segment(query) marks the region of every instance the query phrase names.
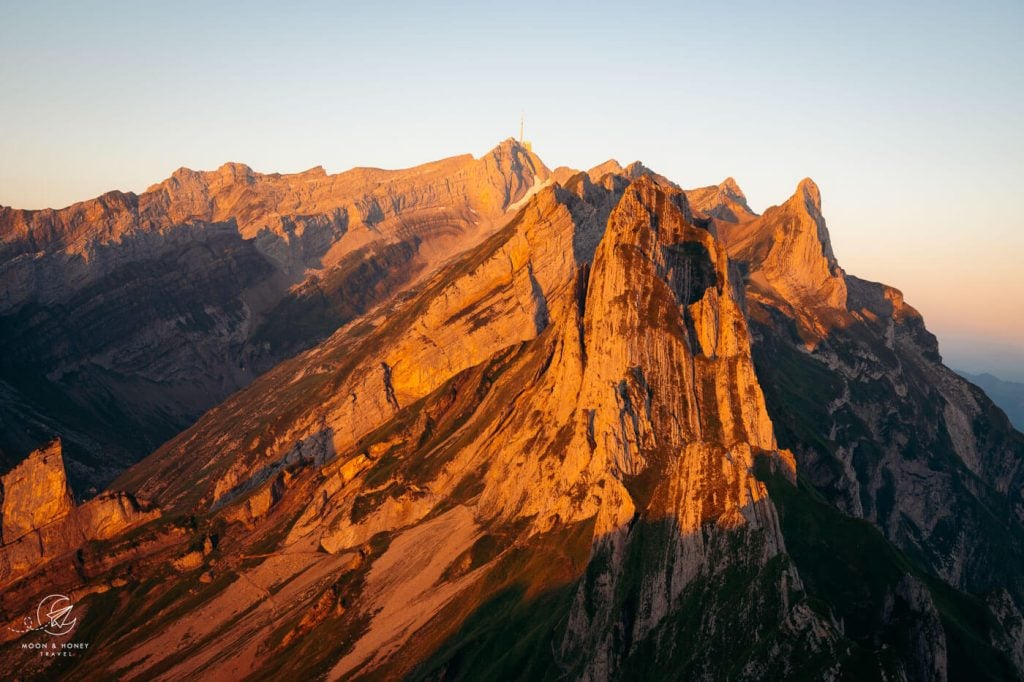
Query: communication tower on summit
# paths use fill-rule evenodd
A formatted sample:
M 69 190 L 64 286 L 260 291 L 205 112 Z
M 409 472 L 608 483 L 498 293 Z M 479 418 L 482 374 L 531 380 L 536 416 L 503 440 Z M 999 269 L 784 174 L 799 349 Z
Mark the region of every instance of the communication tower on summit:
M 520 127 L 519 136 L 519 141 L 520 145 L 524 146 L 527 150 L 532 152 L 532 143 L 524 140 L 524 121 L 525 117 L 524 113 L 521 113 Z

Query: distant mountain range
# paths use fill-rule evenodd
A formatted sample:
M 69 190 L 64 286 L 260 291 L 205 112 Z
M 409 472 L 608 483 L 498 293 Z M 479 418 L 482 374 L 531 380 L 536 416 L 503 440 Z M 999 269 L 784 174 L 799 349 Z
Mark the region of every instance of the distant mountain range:
M 991 399 L 1006 413 L 1010 420 L 1018 430 L 1024 430 L 1024 383 L 1005 381 L 988 373 L 974 374 L 961 370 L 956 370 L 960 375 L 982 388 Z
M 508 139 L 483 157 L 459 156 L 406 170 L 262 175 L 235 163 L 207 173 L 183 169 L 141 195 L 113 193 L 54 212 L 0 208 L 0 445 L 3 451 L 0 664 L 13 677 L 92 679 L 884 679 L 889 680 L 1022 679 L 1024 666 L 1024 438 L 982 390 L 943 365 L 937 341 L 897 289 L 845 273 L 832 249 L 818 185 L 805 178 L 780 205 L 755 214 L 735 180 L 688 190 L 641 164 L 549 169 L 529 147 Z M 74 640 L 90 644 L 72 657 L 47 658 L 22 647 L 55 636 L 39 633 L 40 604 L 56 596 L 75 606 Z

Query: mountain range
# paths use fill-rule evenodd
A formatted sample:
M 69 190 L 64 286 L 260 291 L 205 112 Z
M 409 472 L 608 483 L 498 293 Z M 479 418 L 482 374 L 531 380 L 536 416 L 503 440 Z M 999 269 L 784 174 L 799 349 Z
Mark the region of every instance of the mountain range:
M 1005 412 L 1013 425 L 1019 430 L 1024 428 L 1024 384 L 1017 382 L 1003 380 L 989 373 L 974 374 L 961 370 L 956 371 L 962 376 L 983 389 L 988 396 Z
M 128 679 L 1022 679 L 1024 669 L 1024 438 L 981 389 L 944 366 L 936 339 L 897 289 L 847 274 L 833 253 L 817 184 L 805 178 L 785 201 L 757 215 L 734 180 L 688 190 L 641 164 L 549 169 L 529 147 L 508 139 L 483 157 L 460 156 L 406 170 L 264 175 L 236 163 L 208 173 L 183 169 L 139 195 L 114 192 L 58 211 L 0 210 L 0 447 L 4 472 L 0 564 L 0 661 L 23 678 Z M 56 593 L 75 605 L 76 630 L 61 637 L 16 627 Z M 74 656 L 47 658 L 23 648 L 36 641 L 87 642 Z

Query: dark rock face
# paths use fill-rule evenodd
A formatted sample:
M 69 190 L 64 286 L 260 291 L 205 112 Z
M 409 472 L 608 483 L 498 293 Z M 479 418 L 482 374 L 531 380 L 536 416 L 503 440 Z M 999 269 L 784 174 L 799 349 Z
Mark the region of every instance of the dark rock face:
M 1024 441 L 980 394 L 938 362 L 935 344 L 917 316 L 905 311 L 906 319 L 879 316 L 880 323 L 856 321 L 832 333 L 809 353 L 792 334 L 786 335 L 786 322 L 763 308 L 754 313 L 763 315 L 755 356 L 781 442 L 795 451 L 805 476 L 847 513 L 871 520 L 906 551 L 922 558 L 934 571 L 955 584 L 976 589 L 993 586 L 991 580 L 1005 562 L 1018 563 L 1022 552 L 1019 512 L 1018 463 L 1024 451 Z M 882 287 L 854 280 L 854 287 Z
M 253 313 L 245 298 L 257 298 L 276 275 L 275 268 L 250 242 L 242 239 L 230 225 L 193 227 L 180 237 L 146 250 L 145 257 L 113 264 L 81 288 L 70 286 L 62 300 L 45 303 L 33 300 L 0 317 L 0 374 L 5 380 L 3 450 L 11 455 L 33 448 L 36 441 L 60 432 L 66 443 L 73 481 L 79 490 L 101 486 L 123 468 L 189 424 L 217 399 L 247 384 L 274 355 L 247 342 Z M 115 257 L 106 253 L 130 246 L 107 246 L 97 260 Z M 72 259 L 66 269 L 87 268 L 80 259 Z

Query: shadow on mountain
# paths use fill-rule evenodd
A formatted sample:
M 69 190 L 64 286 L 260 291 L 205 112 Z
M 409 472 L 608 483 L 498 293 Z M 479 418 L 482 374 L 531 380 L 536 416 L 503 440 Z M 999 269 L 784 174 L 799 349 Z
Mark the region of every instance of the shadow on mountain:
M 6 471 L 39 445 L 59 435 L 65 442 L 71 483 L 79 497 L 93 495 L 123 470 L 190 425 L 206 411 L 284 359 L 313 346 L 414 279 L 422 271 L 416 238 L 389 244 L 375 244 L 349 253 L 338 264 L 290 291 L 291 280 L 230 222 L 225 224 L 193 224 L 169 229 L 159 235 L 143 233 L 111 245 L 95 246 L 88 260 L 76 255 L 60 263 L 62 269 L 48 274 L 48 287 L 58 287 L 64 294 L 40 287 L 38 299 L 0 317 L 0 454 L 0 471 Z M 124 251 L 147 251 L 146 259 L 121 261 Z M 86 282 L 74 288 L 66 282 Z

